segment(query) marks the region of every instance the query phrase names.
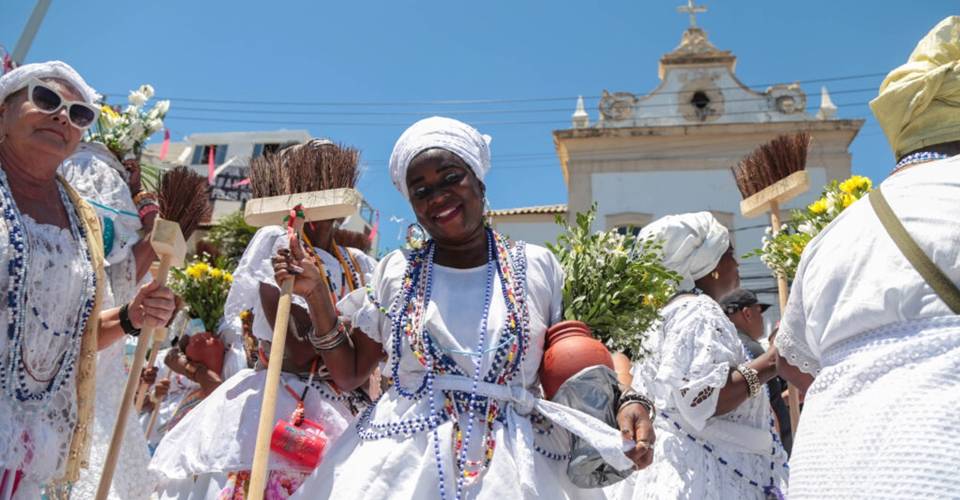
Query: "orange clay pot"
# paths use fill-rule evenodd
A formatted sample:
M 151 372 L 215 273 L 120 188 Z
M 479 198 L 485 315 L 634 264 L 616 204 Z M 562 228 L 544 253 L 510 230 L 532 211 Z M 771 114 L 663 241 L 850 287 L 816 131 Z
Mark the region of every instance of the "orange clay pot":
M 552 399 L 562 384 L 568 379 L 585 368 L 598 365 L 606 366 L 612 370 L 614 366 L 611 354 L 601 342 L 593 338 L 590 328 L 584 323 L 579 321 L 564 321 L 554 325 L 547 330 L 545 338 L 543 359 L 539 371 L 540 380 L 547 399 Z

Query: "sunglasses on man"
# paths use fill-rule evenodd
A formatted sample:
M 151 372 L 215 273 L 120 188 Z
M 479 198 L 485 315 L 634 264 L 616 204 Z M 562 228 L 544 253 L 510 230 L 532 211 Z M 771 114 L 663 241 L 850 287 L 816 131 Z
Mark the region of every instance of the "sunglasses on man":
M 55 89 L 38 79 L 32 79 L 28 85 L 28 99 L 34 106 L 44 113 L 51 114 L 58 112 L 61 108 L 66 108 L 68 112 L 68 118 L 71 125 L 81 130 L 85 130 L 94 124 L 99 115 L 99 108 L 82 101 L 68 101 Z

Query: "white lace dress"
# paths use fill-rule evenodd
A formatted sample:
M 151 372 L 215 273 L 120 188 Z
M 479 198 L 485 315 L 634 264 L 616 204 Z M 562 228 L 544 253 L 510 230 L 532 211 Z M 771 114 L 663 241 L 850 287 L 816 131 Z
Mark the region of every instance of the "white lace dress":
M 909 264 L 886 233 L 867 200 L 860 200 L 844 212 L 805 248 L 776 342 L 781 354 L 790 364 L 816 377 L 806 396 L 791 460 L 790 498 L 960 498 L 960 316 L 954 315 Z M 883 194 L 912 237 L 953 283 L 960 283 L 960 156 L 917 166 L 888 178 L 882 185 Z
M 104 285 L 103 311 L 132 301 L 137 291 L 136 264 L 132 249 L 140 238 L 137 232 L 141 225 L 127 185 L 115 167 L 111 167 L 109 162 L 119 163 L 105 147 L 95 144 L 83 144 L 79 150 L 62 164 L 58 170 L 70 184 L 99 213 L 102 228 L 112 227 L 112 241 L 104 246 L 111 251 L 105 256 L 105 270 L 107 281 Z M 91 438 L 89 466 L 81 470 L 80 479 L 71 487 L 71 498 L 84 500 L 95 496 L 111 439 L 127 378 L 128 370 L 124 362 L 125 338 L 98 352 L 96 376 L 96 401 Z M 146 469 L 150 460 L 146 439 L 135 415 L 132 411 L 128 416 L 123 442 L 114 476 L 109 498 L 113 500 L 146 499 L 155 488 Z
M 22 215 L 23 227 L 27 235 L 28 260 L 26 276 L 27 305 L 24 317 L 22 352 L 26 385 L 30 391 L 40 392 L 56 374 L 59 362 L 75 343 L 78 350 L 82 332 L 75 337 L 65 333 L 73 330 L 85 300 L 84 279 L 93 271 L 79 252 L 78 242 L 69 230 L 38 223 L 28 216 Z M 71 373 L 47 402 L 22 402 L 10 397 L 6 390 L 0 391 L 0 473 L 0 481 L 7 479 L 5 487 L 13 486 L 9 480 L 16 471 L 23 471 L 15 499 L 40 499 L 40 487 L 49 481 L 59 478 L 63 473 L 77 416 L 75 373 Z M 8 242 L 9 226 L 0 222 L 0 289 L 7 291 L 10 279 L 8 265 L 13 253 Z M 0 369 L 6 370 L 10 367 L 9 357 L 13 348 L 7 335 L 3 333 L 0 337 Z M 5 296 L 0 312 L 0 323 L 5 331 L 10 318 Z M 0 499 L 6 499 L 9 492 L 0 490 Z
M 157 448 L 149 469 L 160 479 L 160 497 L 174 499 L 243 498 L 236 490 L 245 485 L 252 463 L 266 371 L 243 368 L 228 379 L 167 432 Z M 286 229 L 270 225 L 258 231 L 245 251 L 235 272 L 225 311 L 232 320 L 223 322 L 228 327 L 240 331 L 239 312 L 248 308 L 254 311 L 253 334 L 261 340 L 272 339 L 272 328 L 264 316 L 259 297 L 260 282 L 275 285 L 270 257 L 286 245 Z M 329 448 L 348 427 L 357 412 L 366 408 L 366 401 L 353 392 L 340 392 L 327 382 L 318 379 L 311 382 L 304 401 L 306 418 L 323 426 Z M 271 454 L 266 500 L 284 499 L 298 486 L 309 470 L 275 454 Z M 323 262 L 335 294 L 340 295 L 342 284 L 346 282 L 341 266 L 335 257 L 320 249 L 315 249 Z M 276 418 L 289 420 L 297 401 L 281 386 L 276 409 Z M 302 377 L 284 372 L 282 382 L 299 395 L 307 384 Z M 364 255 L 354 254 L 365 280 L 369 280 L 373 260 Z M 295 296 L 294 303 L 305 306 L 305 301 Z
M 764 488 L 772 484 L 781 491 L 785 490 L 787 477 L 786 454 L 771 429 L 773 415 L 765 393 L 749 399 L 730 412 L 714 417 L 720 389 L 726 384 L 730 369 L 749 361 L 734 328 L 717 303 L 706 295 L 678 297 L 662 310 L 662 324 L 649 335 L 651 353 L 635 372 L 633 388 L 654 398 L 658 411 L 655 423 L 656 438 L 653 463 L 647 468 L 634 474 L 624 482 L 607 489 L 608 497 L 626 500 L 679 498 L 690 499 L 739 499 L 764 498 Z
M 391 322 L 364 291 L 355 292 L 339 303 L 340 312 L 352 316 L 354 324 L 388 351 L 387 367 L 397 364 L 397 377 L 375 406 L 342 436 L 293 498 L 344 498 L 354 500 L 455 498 L 454 436 L 452 418 L 439 422 L 434 433 L 428 427 L 432 407 L 443 408 L 444 400 L 441 390 L 464 394 L 471 391 L 472 377 L 449 374 L 437 376 L 433 383 L 437 393 L 425 393 L 419 398 L 409 398 L 398 393 L 397 382 L 412 391 L 425 379 L 425 369 L 412 354 L 408 338 L 394 348 Z M 495 399 L 502 405 L 502 419 L 496 422 L 492 436 L 496 443 L 489 466 L 476 483 L 463 489 L 464 498 L 495 499 L 534 499 L 602 498 L 602 491 L 577 489 L 567 478 L 565 453 L 569 451 L 569 436 L 564 429 L 570 429 L 601 446 L 621 470 L 633 465 L 621 452 L 623 444 L 618 431 L 583 414 L 539 398 L 538 374 L 546 328 L 559 320 L 561 312 L 562 271 L 553 254 L 541 247 L 527 244 L 525 254 L 526 266 L 525 295 L 529 314 L 529 344 L 516 378 L 507 385 L 479 382 L 478 394 Z M 438 348 L 467 374 L 474 375 L 482 321 L 487 268 L 457 269 L 438 266 L 434 267 L 433 290 L 424 321 Z M 375 299 L 388 308 L 400 294 L 408 258 L 399 250 L 382 259 L 372 280 Z M 501 340 L 507 310 L 499 281 L 494 284 L 481 363 L 488 368 L 493 363 Z M 483 460 L 483 409 L 477 413 L 468 460 Z M 465 440 L 468 433 L 468 412 L 462 410 L 460 425 Z M 376 437 L 391 430 L 397 431 L 392 436 Z M 443 480 L 438 473 L 438 459 L 443 469 Z

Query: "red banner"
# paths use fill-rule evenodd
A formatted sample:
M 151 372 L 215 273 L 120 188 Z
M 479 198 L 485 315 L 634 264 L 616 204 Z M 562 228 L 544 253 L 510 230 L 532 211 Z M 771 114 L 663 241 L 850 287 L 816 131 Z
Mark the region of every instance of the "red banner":
M 159 154 L 159 158 L 161 161 L 165 159 L 167 155 L 169 150 L 170 140 L 170 132 L 168 128 L 164 128 L 164 137 Z
M 216 145 L 210 145 L 208 152 L 208 181 L 209 185 L 213 185 L 215 181 L 215 153 Z

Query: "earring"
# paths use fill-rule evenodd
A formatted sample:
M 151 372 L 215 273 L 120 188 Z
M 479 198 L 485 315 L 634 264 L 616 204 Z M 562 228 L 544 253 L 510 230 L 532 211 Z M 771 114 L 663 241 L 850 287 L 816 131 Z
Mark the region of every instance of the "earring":
M 717 280 L 720 278 L 720 274 L 719 271 L 714 271 L 711 273 L 711 277 L 715 280 Z

